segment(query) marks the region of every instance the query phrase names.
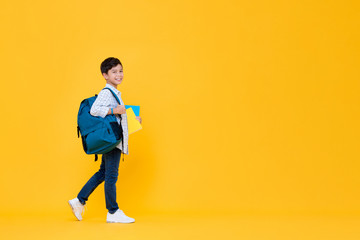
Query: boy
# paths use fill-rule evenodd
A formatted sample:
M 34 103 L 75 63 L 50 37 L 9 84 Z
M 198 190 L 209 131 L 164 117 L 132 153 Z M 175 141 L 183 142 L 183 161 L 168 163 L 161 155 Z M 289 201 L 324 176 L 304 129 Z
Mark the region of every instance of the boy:
M 123 139 L 117 147 L 108 153 L 102 155 L 102 160 L 99 171 L 94 174 L 83 187 L 76 198 L 69 200 L 69 204 L 74 214 L 78 220 L 82 220 L 85 204 L 91 194 L 99 184 L 105 181 L 105 192 L 106 208 L 108 209 L 107 218 L 107 222 L 112 223 L 130 223 L 136 220 L 127 216 L 120 210 L 116 201 L 116 184 L 118 176 L 118 171 L 121 153 L 128 154 L 128 136 L 127 117 L 125 107 L 121 97 L 121 92 L 117 90 L 117 86 L 123 81 L 123 68 L 119 59 L 111 57 L 104 60 L 100 65 L 101 72 L 107 83 L 105 87 L 110 88 L 118 97 L 121 103 L 120 106 L 112 94 L 108 89 L 101 90 L 91 108 L 90 115 L 104 117 L 110 114 L 115 114 L 118 122 L 122 126 L 123 132 Z M 137 117 L 137 121 L 142 122 L 141 117 Z

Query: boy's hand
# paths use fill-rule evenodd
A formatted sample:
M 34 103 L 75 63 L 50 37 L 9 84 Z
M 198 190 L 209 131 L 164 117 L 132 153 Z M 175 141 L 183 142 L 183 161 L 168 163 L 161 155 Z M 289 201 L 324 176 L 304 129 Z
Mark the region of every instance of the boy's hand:
M 122 114 L 126 113 L 126 110 L 124 105 L 118 105 L 117 107 L 113 109 L 113 113 L 116 114 Z
M 142 121 L 142 120 L 140 116 L 136 116 L 136 118 L 140 123 L 141 125 Z

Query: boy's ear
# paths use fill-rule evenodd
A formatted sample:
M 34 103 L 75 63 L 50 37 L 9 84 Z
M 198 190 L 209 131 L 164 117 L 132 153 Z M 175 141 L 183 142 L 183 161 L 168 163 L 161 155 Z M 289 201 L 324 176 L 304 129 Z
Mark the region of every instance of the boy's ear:
M 108 76 L 106 73 L 102 73 L 103 77 L 107 80 Z

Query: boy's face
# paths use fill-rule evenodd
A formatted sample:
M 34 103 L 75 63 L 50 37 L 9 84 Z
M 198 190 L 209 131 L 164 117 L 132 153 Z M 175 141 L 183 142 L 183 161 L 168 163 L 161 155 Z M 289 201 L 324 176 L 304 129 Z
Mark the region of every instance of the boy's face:
M 106 79 L 107 83 L 115 87 L 115 88 L 122 82 L 123 78 L 123 69 L 121 65 L 119 63 L 118 65 L 112 68 L 107 72 L 109 73 L 103 73 L 104 78 Z

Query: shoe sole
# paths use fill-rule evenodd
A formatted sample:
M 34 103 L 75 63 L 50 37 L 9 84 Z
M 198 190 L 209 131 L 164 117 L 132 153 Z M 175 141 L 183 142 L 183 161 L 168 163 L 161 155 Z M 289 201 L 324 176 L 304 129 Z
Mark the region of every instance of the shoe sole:
M 69 199 L 68 203 L 71 208 L 72 212 L 76 218 L 80 221 L 83 219 L 80 219 L 76 216 L 75 211 Z
M 128 222 L 124 222 L 110 221 L 105 221 L 108 223 L 133 223 L 136 221 Z
M 134 223 L 136 221 L 132 222 L 117 222 L 109 221 L 105 221 L 108 223 Z

